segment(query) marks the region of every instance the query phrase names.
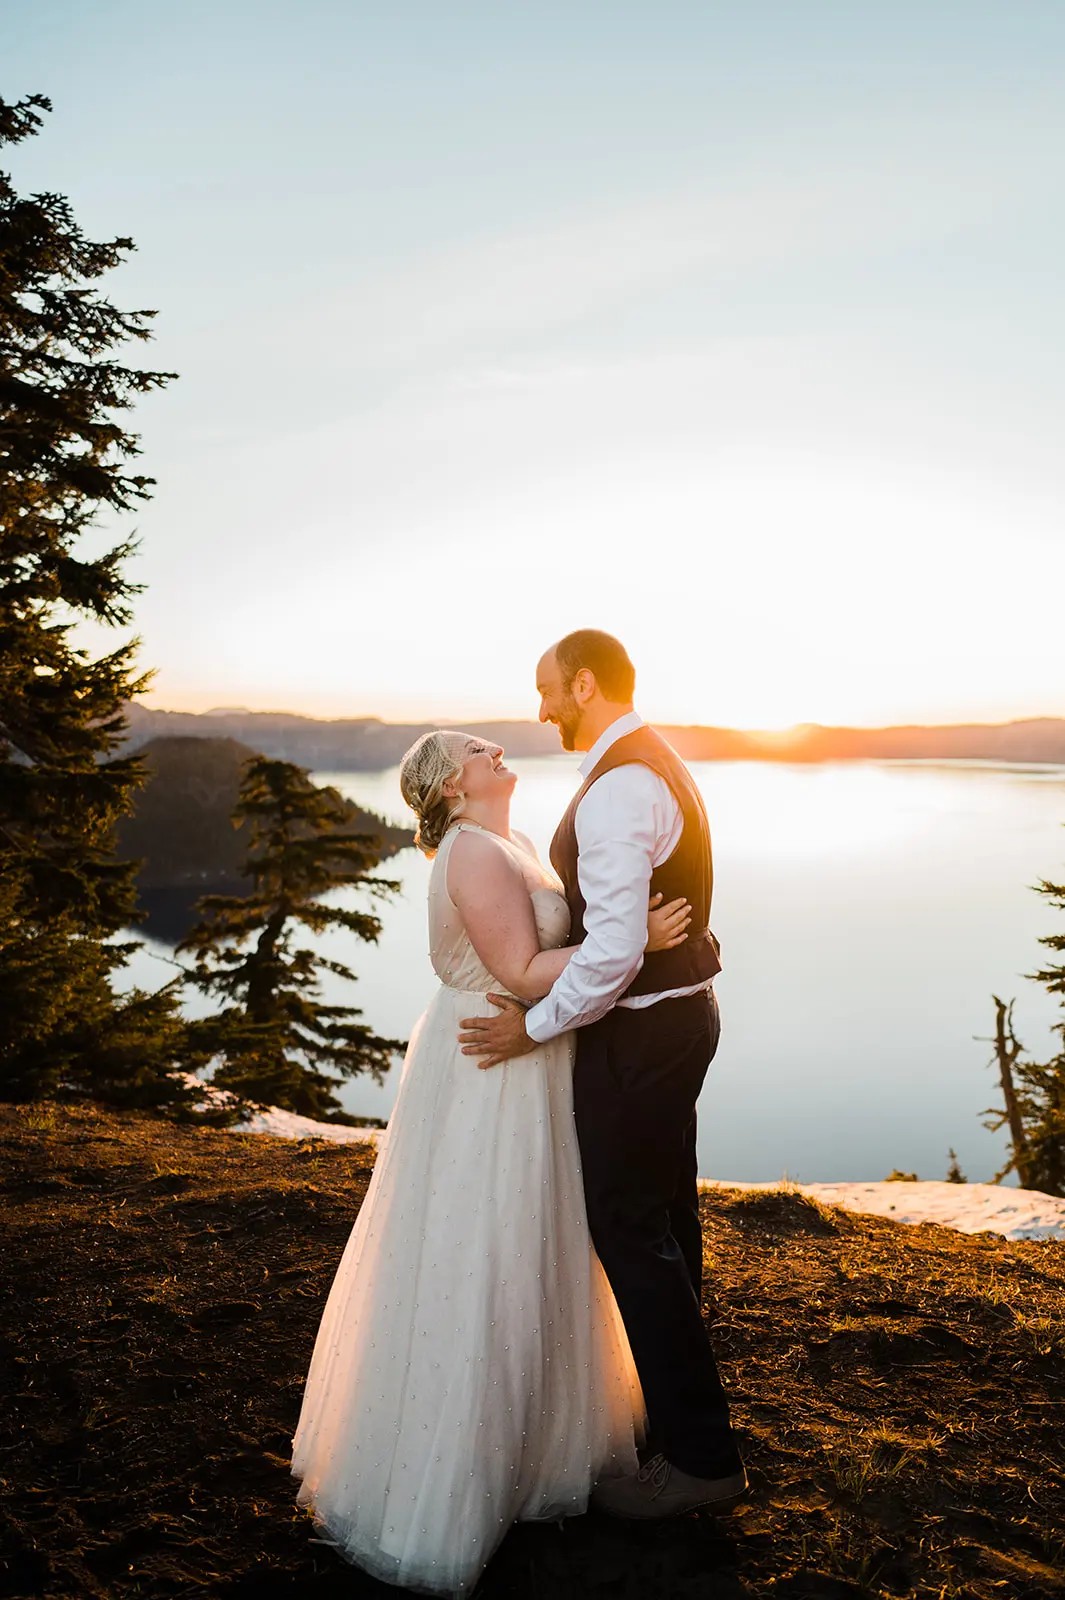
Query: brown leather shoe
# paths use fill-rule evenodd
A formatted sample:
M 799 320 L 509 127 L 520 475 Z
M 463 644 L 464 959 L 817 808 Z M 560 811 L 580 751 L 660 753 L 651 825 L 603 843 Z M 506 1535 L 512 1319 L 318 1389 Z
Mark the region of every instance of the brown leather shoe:
M 679 1515 L 701 1508 L 722 1512 L 730 1511 L 748 1491 L 748 1481 L 745 1469 L 725 1477 L 706 1479 L 687 1474 L 667 1460 L 663 1454 L 657 1454 L 644 1463 L 635 1475 L 602 1481 L 593 1491 L 591 1501 L 597 1509 L 614 1516 L 636 1519 L 657 1519 Z

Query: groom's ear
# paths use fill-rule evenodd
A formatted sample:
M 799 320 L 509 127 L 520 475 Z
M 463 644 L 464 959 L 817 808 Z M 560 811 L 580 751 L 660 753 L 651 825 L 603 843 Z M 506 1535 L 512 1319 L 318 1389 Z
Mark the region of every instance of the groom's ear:
M 570 693 L 580 703 L 585 703 L 592 698 L 597 687 L 597 681 L 593 672 L 588 668 L 582 667 L 575 674 L 570 685 Z

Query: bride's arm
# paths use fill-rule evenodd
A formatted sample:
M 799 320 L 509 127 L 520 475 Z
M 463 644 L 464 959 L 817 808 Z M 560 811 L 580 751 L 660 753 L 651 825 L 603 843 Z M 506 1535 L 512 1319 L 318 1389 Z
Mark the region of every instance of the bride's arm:
M 530 894 L 520 870 L 509 855 L 489 839 L 464 831 L 452 846 L 447 866 L 447 892 L 462 914 L 466 931 L 480 960 L 498 982 L 521 999 L 532 1004 L 548 992 L 579 946 L 541 951 Z M 649 913 L 649 950 L 667 949 L 684 940 L 691 913 L 686 902 L 678 899 Z
M 547 992 L 565 967 L 577 946 L 541 952 L 531 898 L 520 869 L 504 849 L 487 838 L 465 831 L 454 841 L 447 864 L 447 893 L 461 912 L 467 934 L 479 959 L 498 982 L 516 996 L 531 1003 Z

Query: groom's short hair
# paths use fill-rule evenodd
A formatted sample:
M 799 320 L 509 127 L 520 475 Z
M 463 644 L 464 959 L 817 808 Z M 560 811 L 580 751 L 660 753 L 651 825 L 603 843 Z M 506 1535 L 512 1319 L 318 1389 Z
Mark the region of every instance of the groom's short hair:
M 581 629 L 567 635 L 556 644 L 554 652 L 567 690 L 582 667 L 592 672 L 603 695 L 609 701 L 623 703 L 632 700 L 635 686 L 635 669 L 624 647 L 618 639 L 601 630 Z

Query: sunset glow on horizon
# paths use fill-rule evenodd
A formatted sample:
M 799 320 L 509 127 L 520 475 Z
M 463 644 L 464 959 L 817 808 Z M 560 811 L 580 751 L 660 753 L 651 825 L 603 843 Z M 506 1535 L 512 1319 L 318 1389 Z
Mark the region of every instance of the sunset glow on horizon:
M 1065 714 L 1065 658 L 1053 598 L 1065 589 L 1061 250 L 1065 228 L 1065 8 L 1038 0 L 1019 13 L 980 3 L 724 8 L 667 0 L 655 10 L 404 6 L 143 8 L 118 0 L 89 11 L 64 0 L 21 16 L 7 55 L 11 88 L 53 97 L 43 132 L 8 158 L 18 188 L 60 191 L 93 237 L 131 233 L 139 250 L 104 286 L 119 304 L 158 306 L 155 341 L 129 358 L 182 376 L 133 413 L 155 499 L 109 533 L 142 541 L 130 575 L 145 586 L 135 616 L 153 707 L 198 710 L 221 706 L 408 721 L 535 717 L 535 662 L 547 644 L 577 626 L 602 626 L 624 640 L 637 666 L 637 706 L 650 720 L 785 732 L 802 723 L 855 726 L 992 722 Z

